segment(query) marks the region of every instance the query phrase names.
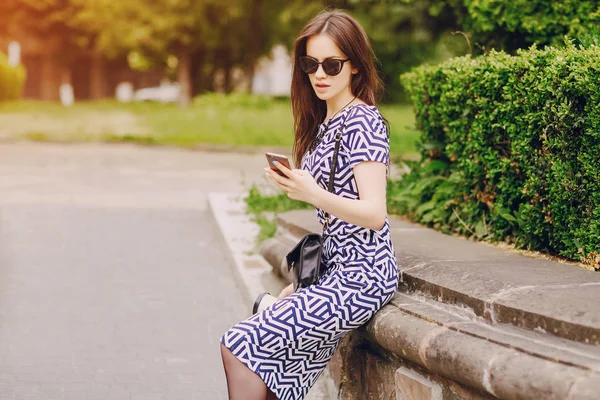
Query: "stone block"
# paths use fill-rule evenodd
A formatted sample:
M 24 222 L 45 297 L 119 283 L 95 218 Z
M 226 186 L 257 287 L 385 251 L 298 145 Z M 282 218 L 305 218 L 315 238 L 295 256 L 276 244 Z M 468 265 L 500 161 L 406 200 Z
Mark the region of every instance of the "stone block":
M 342 370 L 343 362 L 342 357 L 338 349 L 334 354 L 330 361 L 328 365 L 329 375 L 333 384 L 333 388 L 338 394 L 341 385 L 342 377 Z
M 396 370 L 395 377 L 395 384 L 396 394 L 395 400 L 442 400 L 442 389 L 440 385 L 423 376 L 420 374 L 405 367 L 401 367 Z
M 259 254 L 263 256 L 272 267 L 273 273 L 277 276 L 281 276 L 281 270 L 276 266 L 279 265 L 278 261 L 280 260 L 286 249 L 282 247 L 282 245 L 280 241 L 274 238 L 269 238 L 262 243 L 259 248 Z

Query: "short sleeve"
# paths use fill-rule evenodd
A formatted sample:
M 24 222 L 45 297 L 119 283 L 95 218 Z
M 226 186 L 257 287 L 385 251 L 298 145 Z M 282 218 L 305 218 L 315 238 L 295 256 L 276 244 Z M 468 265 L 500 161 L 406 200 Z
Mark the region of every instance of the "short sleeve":
M 388 165 L 389 159 L 389 137 L 387 127 L 383 119 L 375 107 L 369 107 L 359 106 L 352 110 L 345 125 L 343 136 L 345 146 L 349 156 L 349 163 L 352 168 L 361 162 L 368 161 L 374 161 L 383 163 Z

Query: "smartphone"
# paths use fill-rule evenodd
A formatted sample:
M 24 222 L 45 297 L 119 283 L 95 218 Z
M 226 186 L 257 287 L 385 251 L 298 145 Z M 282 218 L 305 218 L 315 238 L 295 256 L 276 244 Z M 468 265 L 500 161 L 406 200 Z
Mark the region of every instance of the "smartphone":
M 280 163 L 286 167 L 291 170 L 293 168 L 291 168 L 289 160 L 287 156 L 275 153 L 267 152 L 265 153 L 268 163 L 269 167 L 274 171 L 278 173 L 280 176 L 287 177 L 287 176 L 276 167 L 272 164 L 272 161 L 276 161 Z

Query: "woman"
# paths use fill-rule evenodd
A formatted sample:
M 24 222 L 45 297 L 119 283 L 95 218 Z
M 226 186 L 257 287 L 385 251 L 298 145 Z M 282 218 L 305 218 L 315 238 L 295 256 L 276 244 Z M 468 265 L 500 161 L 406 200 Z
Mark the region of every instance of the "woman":
M 290 170 L 281 165 L 276 165 L 287 177 L 283 177 L 265 167 L 266 175 L 291 198 L 315 205 L 319 221 L 323 223 L 325 211 L 331 215 L 324 237 L 323 256 L 327 269 L 316 284 L 294 292 L 291 285 L 282 291 L 277 302 L 228 330 L 221 339 L 221 348 L 230 399 L 257 400 L 269 399 L 292 400 L 303 398 L 326 366 L 344 336 L 370 319 L 396 292 L 398 274 L 386 211 L 386 187 L 389 157 L 389 142 L 387 125 L 374 103 L 381 85 L 372 61 L 374 57 L 367 36 L 356 20 L 342 11 L 335 10 L 321 13 L 308 23 L 295 42 L 291 98 L 295 124 L 294 160 L 301 160 L 301 169 Z M 327 188 L 336 132 L 343 123 L 343 129 L 334 181 L 334 193 L 328 192 Z

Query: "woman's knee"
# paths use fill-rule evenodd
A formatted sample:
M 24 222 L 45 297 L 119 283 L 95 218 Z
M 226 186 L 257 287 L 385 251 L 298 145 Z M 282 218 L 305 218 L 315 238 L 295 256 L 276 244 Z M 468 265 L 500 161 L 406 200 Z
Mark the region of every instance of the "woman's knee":
M 220 343 L 220 349 L 222 358 L 224 362 L 225 362 L 231 359 L 231 357 L 235 357 L 231 351 L 222 343 Z
M 244 370 L 248 369 L 245 364 L 240 361 L 231 351 L 231 350 L 221 343 L 221 354 L 224 366 L 225 366 L 226 370 L 237 371 Z

